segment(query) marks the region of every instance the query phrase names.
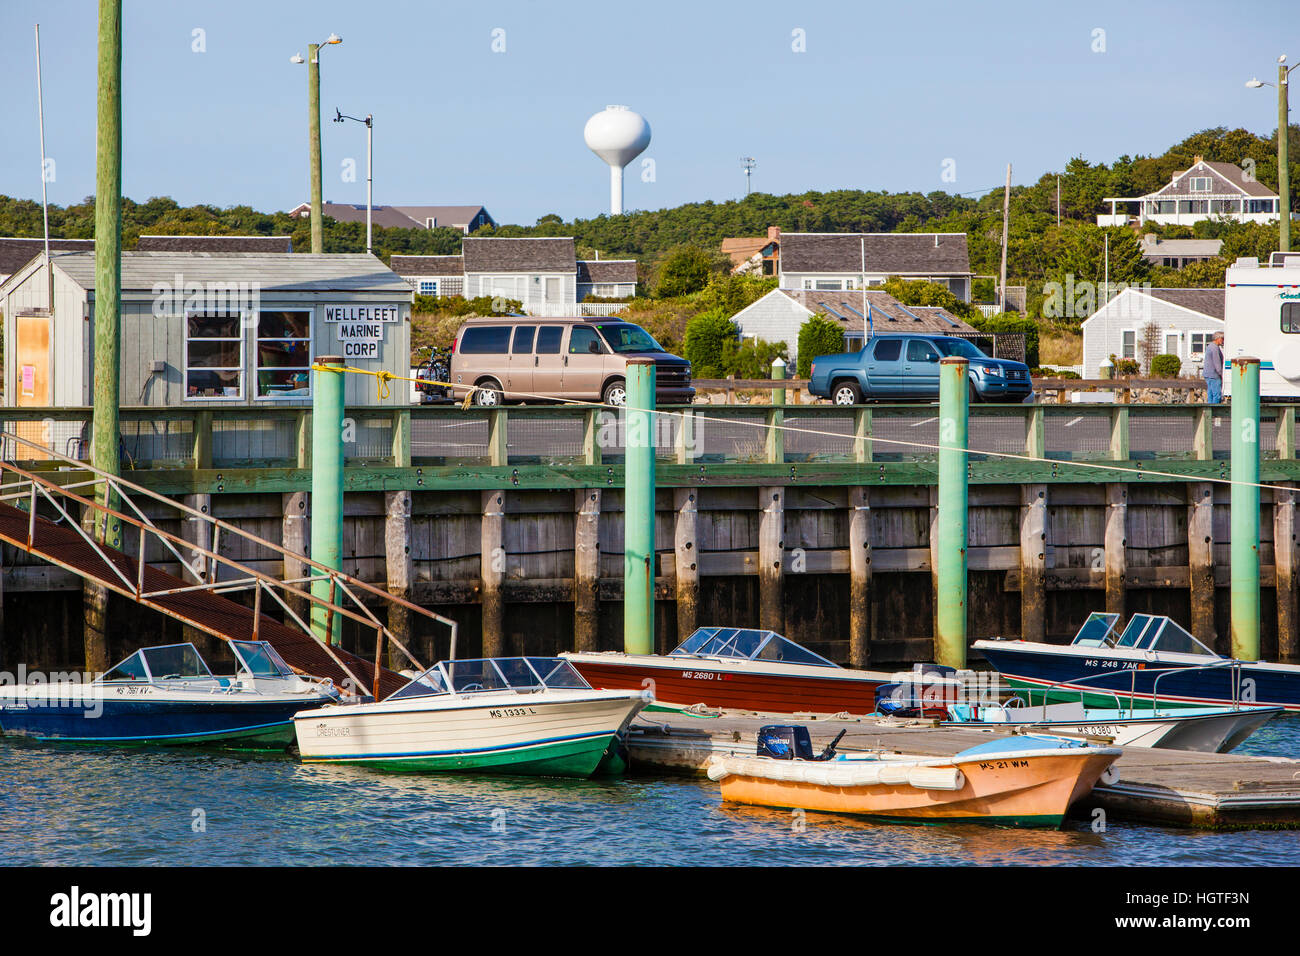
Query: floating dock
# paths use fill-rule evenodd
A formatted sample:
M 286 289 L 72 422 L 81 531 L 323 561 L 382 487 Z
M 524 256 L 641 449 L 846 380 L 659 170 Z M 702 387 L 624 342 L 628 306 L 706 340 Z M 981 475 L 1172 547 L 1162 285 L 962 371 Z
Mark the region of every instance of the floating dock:
M 1072 810 L 1071 816 L 1093 821 L 1096 808 L 1104 811 L 1106 823 L 1128 822 L 1212 829 L 1300 829 L 1300 759 L 1128 748 L 1115 766 L 1120 778 L 1114 785 L 1099 785 Z M 790 721 L 808 725 L 815 751 L 829 743 L 842 729 L 846 731 L 839 750 L 903 752 L 932 756 L 949 756 L 992 737 L 988 732 L 934 726 L 932 722 L 904 721 L 867 717 L 850 719 L 778 716 L 729 711 L 710 716 L 658 711 L 644 712 L 633 724 L 627 740 L 635 772 L 703 774 L 712 754 L 754 754 L 760 726 Z

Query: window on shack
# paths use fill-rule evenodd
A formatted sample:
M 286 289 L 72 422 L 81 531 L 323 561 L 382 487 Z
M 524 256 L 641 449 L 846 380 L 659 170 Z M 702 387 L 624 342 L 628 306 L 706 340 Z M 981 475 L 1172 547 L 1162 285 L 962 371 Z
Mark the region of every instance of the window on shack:
M 241 312 L 227 313 L 194 313 L 186 315 L 186 398 L 237 400 L 243 397 L 243 318 Z
M 311 311 L 261 311 L 257 324 L 257 398 L 294 398 L 310 396 L 311 338 Z

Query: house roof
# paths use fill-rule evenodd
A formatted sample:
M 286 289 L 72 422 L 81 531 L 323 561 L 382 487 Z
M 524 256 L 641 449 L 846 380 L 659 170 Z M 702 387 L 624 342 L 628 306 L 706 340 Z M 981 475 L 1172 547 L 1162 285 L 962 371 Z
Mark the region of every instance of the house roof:
M 780 244 L 776 240 L 766 237 L 734 237 L 721 240 L 721 251 L 730 257 L 733 267 L 740 266 L 765 250 L 770 245 Z
M 279 291 L 334 291 L 389 292 L 410 296 L 410 286 L 374 256 L 367 254 L 290 254 L 127 251 L 121 254 L 121 287 L 123 292 L 152 292 L 157 283 L 173 284 L 179 274 L 186 284 L 227 283 L 250 283 L 262 294 Z M 95 264 L 93 252 L 62 252 L 53 257 L 56 266 L 82 288 L 93 291 L 95 283 Z
M 1222 239 L 1162 239 L 1152 236 L 1143 236 L 1140 241 L 1141 250 L 1144 256 L 1170 256 L 1177 257 L 1200 256 L 1214 257 L 1219 255 L 1223 243 Z
M 428 219 L 434 219 L 437 227 L 466 228 L 481 212 L 490 224 L 494 221 L 483 205 L 398 205 L 393 207 L 409 217 L 422 227 L 426 227 Z
M 448 205 L 442 206 L 398 205 L 373 205 L 371 209 L 371 220 L 374 225 L 386 228 L 428 228 L 427 219 L 435 219 L 437 227 L 463 229 L 482 211 L 488 222 L 495 223 L 483 205 Z M 362 223 L 366 222 L 367 208 L 365 204 L 338 203 L 328 202 L 322 204 L 322 214 L 341 222 L 353 222 Z M 310 214 L 310 204 L 304 202 L 288 213 L 299 218 Z
M 861 234 L 781 233 L 781 269 L 783 273 L 862 273 L 864 253 L 866 272 L 893 275 L 971 275 L 967 239 L 965 233 L 887 233 Z
M 1185 170 L 1175 171 L 1170 182 L 1154 193 L 1148 195 L 1153 196 L 1172 193 L 1195 195 L 1180 187 L 1184 177 L 1194 173 L 1204 174 L 1208 172 L 1215 174 L 1235 190 L 1250 196 L 1265 198 L 1275 198 L 1278 194 L 1256 180 L 1246 180 L 1244 171 L 1233 163 L 1211 162 L 1198 159 L 1192 166 Z M 1214 192 L 1223 192 L 1220 188 Z
M 1154 297 L 1189 310 L 1220 320 L 1225 319 L 1225 290 L 1221 288 L 1173 288 L 1144 290 Z
M 574 240 L 570 237 L 555 238 L 467 238 L 462 242 L 465 273 L 504 272 L 547 272 L 573 274 L 577 268 Z
M 220 235 L 216 236 L 194 235 L 161 236 L 156 235 L 140 235 L 135 251 L 164 251 L 185 252 L 190 251 L 287 253 L 292 252 L 291 236 Z
M 630 260 L 578 260 L 576 264 L 577 270 L 577 283 L 637 283 L 637 261 Z
M 774 294 L 779 293 L 788 297 L 812 313 L 820 313 L 843 324 L 846 331 L 865 331 L 865 314 L 871 313 L 874 333 L 901 332 L 977 332 L 975 328 L 943 308 L 935 306 L 906 306 L 884 291 L 850 291 L 774 290 Z
M 0 237 L 0 277 L 11 275 L 35 257 L 44 253 L 44 238 Z M 50 238 L 50 251 L 88 250 L 93 249 L 93 239 L 76 239 Z
M 405 276 L 464 276 L 464 263 L 462 255 L 393 255 L 390 259 L 390 267 L 399 274 Z

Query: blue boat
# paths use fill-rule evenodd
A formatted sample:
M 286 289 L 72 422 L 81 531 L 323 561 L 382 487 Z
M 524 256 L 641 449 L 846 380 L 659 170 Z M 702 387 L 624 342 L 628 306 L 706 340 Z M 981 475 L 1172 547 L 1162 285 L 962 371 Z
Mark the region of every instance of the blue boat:
M 296 675 L 268 643 L 259 641 L 230 641 L 237 664 L 234 676 L 214 676 L 193 644 L 185 643 L 141 649 L 93 681 L 81 681 L 76 673 L 51 675 L 53 679 L 0 687 L 0 735 L 61 742 L 130 745 L 197 745 L 261 749 L 284 749 L 294 741 L 293 714 L 337 700 L 340 695 L 331 682 Z
M 1300 711 L 1300 665 L 1237 660 L 1219 655 L 1166 616 L 1135 614 L 1121 631 L 1119 614 L 1095 612 L 1088 617 L 1069 645 L 1001 639 L 975 641 L 974 645 L 1012 687 L 1030 691 L 1030 703 L 1072 700 L 1096 707 L 1180 707 L 1231 704 L 1281 707 L 1288 711 Z

